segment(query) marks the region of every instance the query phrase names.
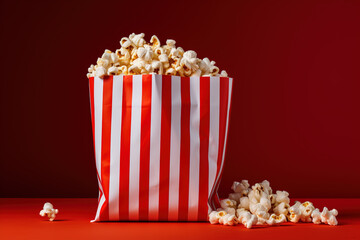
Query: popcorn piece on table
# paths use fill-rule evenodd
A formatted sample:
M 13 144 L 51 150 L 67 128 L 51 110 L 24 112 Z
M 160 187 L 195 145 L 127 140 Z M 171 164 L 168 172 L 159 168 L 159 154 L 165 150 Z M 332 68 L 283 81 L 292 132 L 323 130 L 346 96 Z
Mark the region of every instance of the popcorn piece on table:
M 227 214 L 223 216 L 219 219 L 219 223 L 225 225 L 229 226 L 236 225 L 238 224 L 236 223 L 238 223 L 235 215 L 231 214 Z
M 219 223 L 219 219 L 227 214 L 225 210 L 224 212 L 223 210 L 221 211 L 212 211 L 209 215 L 209 220 L 211 224 L 215 224 Z
M 245 209 L 241 208 L 242 209 L 237 209 L 238 222 L 242 223 L 246 228 L 252 228 L 253 225 L 257 224 L 258 219 L 256 215 L 251 214 L 250 212 Z
M 324 207 L 322 212 L 321 215 L 321 221 L 326 224 L 333 225 L 333 226 L 338 224 L 336 217 L 338 215 L 338 211 L 335 209 L 331 209 L 333 210 L 329 211 L 328 208 Z
M 312 222 L 311 215 L 313 211 L 315 208 L 313 204 L 311 202 L 307 201 L 303 203 L 299 206 L 299 208 L 301 212 L 301 216 L 300 220 L 303 222 Z
M 54 209 L 52 204 L 48 202 L 46 202 L 43 207 L 43 211 L 42 209 L 39 214 L 44 217 L 46 214 L 51 222 L 52 221 L 53 221 L 58 213 L 59 212 L 58 209 Z
M 283 214 L 278 215 L 274 214 L 272 214 L 266 222 L 269 225 L 279 224 L 287 221 L 286 218 L 287 217 Z
M 294 222 L 299 222 L 299 221 L 301 217 L 301 212 L 300 207 L 301 203 L 297 201 L 296 200 L 295 204 L 288 209 L 289 211 L 289 217 L 288 215 L 289 221 Z
M 320 224 L 321 222 L 321 213 L 317 207 L 315 210 L 314 209 L 311 215 L 313 224 L 314 223 L 315 224 Z

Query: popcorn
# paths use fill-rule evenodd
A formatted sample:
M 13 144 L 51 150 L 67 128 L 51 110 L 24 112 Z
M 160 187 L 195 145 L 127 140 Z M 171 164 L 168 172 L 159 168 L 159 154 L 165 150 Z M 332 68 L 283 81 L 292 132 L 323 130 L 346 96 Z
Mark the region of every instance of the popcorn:
M 250 205 L 249 198 L 247 197 L 242 197 L 241 199 L 240 197 L 240 202 L 238 206 L 238 208 L 243 208 L 247 210 L 250 210 L 249 203 Z
M 143 33 L 138 34 L 132 33 L 129 37 L 129 38 L 133 43 L 136 47 L 140 47 L 145 46 L 143 45 L 147 42 L 144 39 L 145 34 Z
M 292 222 L 299 222 L 299 221 L 301 217 L 301 212 L 300 207 L 301 203 L 297 201 L 296 200 L 295 204 L 288 209 L 290 214 L 289 216 L 289 220 Z
M 288 213 L 288 208 L 290 207 L 288 203 L 287 205 L 285 202 L 283 202 L 281 203 L 274 208 L 273 209 L 273 210 L 276 215 L 280 215 L 282 214 L 287 215 Z
M 102 78 L 107 74 L 107 69 L 105 67 L 101 66 L 100 66 L 98 67 L 97 67 L 95 72 L 95 76 Z
M 223 216 L 225 216 L 227 213 L 224 211 L 212 211 L 209 215 L 209 220 L 211 224 L 215 224 L 219 223 L 219 219 Z
M 286 216 L 283 214 L 278 215 L 274 214 L 272 214 L 266 222 L 269 225 L 279 224 L 285 222 L 286 222 Z
M 215 61 L 211 61 L 207 58 L 203 58 L 205 59 L 201 60 L 199 66 L 203 74 L 203 75 L 207 75 L 214 76 L 218 74 L 219 70 L 219 68 L 215 66 Z
M 243 224 L 246 228 L 252 228 L 253 225 L 257 223 L 258 220 L 256 215 L 251 214 L 250 212 L 244 209 L 237 209 L 238 221 L 239 222 Z
M 160 47 L 160 42 L 157 36 L 153 35 L 150 40 L 150 44 L 153 49 Z
M 338 223 L 336 217 L 338 213 L 336 209 L 329 211 L 325 206 L 321 213 L 312 203 L 308 201 L 301 203 L 297 201 L 290 207 L 289 193 L 286 191 L 278 191 L 274 194 L 271 189 L 270 184 L 267 180 L 257 183 L 250 188 L 250 186 L 247 180 L 243 180 L 240 182 L 234 181 L 231 188 L 234 192 L 229 194 L 229 198 L 221 200 L 220 204 L 222 208 L 217 210 L 218 212 L 222 212 L 222 216 L 220 217 L 213 212 L 209 215 L 209 220 L 212 224 L 218 222 L 222 224 L 233 225 L 237 224 L 234 222 L 227 223 L 228 219 L 233 219 L 229 216 L 237 216 L 237 223 L 242 223 L 245 227 L 250 228 L 255 224 L 258 225 L 262 225 L 266 224 L 271 225 L 279 224 L 288 221 L 296 223 L 300 221 L 305 222 L 312 222 L 316 224 L 324 223 L 331 225 L 337 225 Z
M 250 186 L 248 182 L 248 180 L 241 180 L 243 181 L 239 182 L 234 181 L 232 186 L 231 189 L 236 193 L 240 193 L 244 196 L 248 196 L 246 195 L 248 194 L 250 190 Z
M 110 67 L 108 70 L 107 74 L 110 75 L 116 75 L 118 71 L 118 67 L 112 66 L 114 67 Z
M 53 221 L 58 213 L 59 212 L 58 209 L 54 209 L 52 204 L 48 202 L 46 202 L 43 207 L 43 211 L 42 209 L 39 214 L 41 215 L 39 216 L 45 217 L 43 216 L 47 215 L 50 221 Z
M 290 204 L 289 193 L 285 191 L 276 191 L 276 195 L 275 202 L 277 203 L 281 203 Z
M 219 223 L 221 224 L 230 226 L 235 225 L 238 223 L 235 215 L 229 214 L 227 214 L 223 216 L 219 219 Z
M 315 210 L 314 209 L 311 215 L 313 224 L 314 223 L 315 224 L 320 224 L 321 222 L 321 214 L 318 208 L 317 207 Z
M 299 208 L 301 212 L 301 218 L 300 218 L 302 222 L 312 222 L 311 216 L 312 212 L 315 208 L 311 202 L 307 201 L 303 203 L 302 203 Z
M 338 224 L 336 217 L 338 215 L 338 211 L 335 209 L 334 209 L 330 211 L 329 212 L 328 208 L 324 207 L 322 212 L 321 215 L 321 221 L 326 224 L 332 225 L 334 226 Z
M 187 51 L 180 47 L 176 47 L 176 42 L 171 39 L 166 40 L 166 45 L 161 46 L 160 41 L 156 35 L 153 35 L 148 43 L 144 40 L 145 34 L 143 33 L 137 34 L 133 33 L 128 37 L 123 37 L 120 41 L 121 48 L 113 52 L 109 50 L 105 50 L 101 57 L 97 61 L 97 65 L 91 65 L 88 69 L 87 77 L 94 77 L 94 76 L 102 78 L 107 75 L 132 74 L 156 74 L 175 75 L 184 77 L 197 76 L 214 76 L 229 77 L 225 70 L 219 74 L 219 68 L 215 66 L 215 62 L 205 58 L 202 60 L 198 58 L 196 52 L 191 50 Z
M 221 77 L 228 77 L 228 73 L 224 70 L 222 70 L 220 74 Z
M 240 193 L 230 193 L 228 196 L 228 198 L 237 202 L 238 203 L 239 203 L 242 196 L 242 194 Z

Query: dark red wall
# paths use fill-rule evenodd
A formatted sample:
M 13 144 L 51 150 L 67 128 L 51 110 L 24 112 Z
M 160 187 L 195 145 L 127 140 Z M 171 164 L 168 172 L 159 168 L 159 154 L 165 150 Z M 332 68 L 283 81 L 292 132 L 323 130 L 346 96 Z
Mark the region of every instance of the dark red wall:
M 97 186 L 92 141 L 88 87 L 86 75 L 87 69 L 105 49 L 114 50 L 119 47 L 119 40 L 133 32 L 144 32 L 148 40 L 154 33 L 163 41 L 168 38 L 174 39 L 186 50 L 193 49 L 202 57 L 209 57 L 234 78 L 234 89 L 226 161 L 220 194 L 224 196 L 228 191 L 233 180 L 248 179 L 252 182 L 268 179 L 274 188 L 288 190 L 293 197 L 360 197 L 360 191 L 356 190 L 360 180 L 360 1 L 322 1 L 193 1 L 178 3 L 166 1 L 147 1 L 143 3 L 136 1 L 72 1 L 68 3 L 49 1 L 38 3 L 11 1 L 1 1 L 1 22 L 0 153 L 0 197 L 97 197 Z

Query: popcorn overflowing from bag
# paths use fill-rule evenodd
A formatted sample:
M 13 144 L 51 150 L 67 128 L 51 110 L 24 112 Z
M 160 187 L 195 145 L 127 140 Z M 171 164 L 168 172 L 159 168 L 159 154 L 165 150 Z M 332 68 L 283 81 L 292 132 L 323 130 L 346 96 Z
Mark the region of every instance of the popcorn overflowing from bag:
M 144 39 L 145 34 L 143 33 L 138 34 L 132 33 L 128 38 L 126 37 L 122 38 L 120 42 L 121 48 L 113 52 L 106 49 L 101 58 L 98 58 L 96 65 L 91 65 L 88 69 L 87 77 L 98 77 L 102 78 L 108 75 L 118 75 L 122 74 L 126 75 L 145 74 L 154 74 L 173 75 L 185 77 L 198 76 L 215 76 L 228 77 L 228 74 L 224 70 L 219 73 L 219 68 L 215 66 L 215 62 L 211 61 L 207 58 L 201 59 L 197 58 L 197 53 L 191 50 L 187 51 L 180 47 L 175 47 L 176 41 L 169 38 L 166 42 L 166 45 L 161 46 L 160 41 L 157 36 L 153 35 L 148 43 Z
M 279 224 L 288 221 L 296 223 L 299 222 L 313 222 L 314 224 L 318 224 L 322 223 L 330 225 L 337 225 L 338 223 L 336 217 L 339 212 L 335 209 L 329 211 L 328 208 L 324 207 L 322 212 L 317 208 L 314 207 L 313 203 L 307 201 L 303 203 L 296 201 L 294 205 L 290 206 L 290 202 L 289 193 L 285 191 L 277 191 L 273 193 L 269 183 L 266 179 L 260 183 L 257 183 L 250 188 L 250 185 L 247 180 L 243 180 L 240 182 L 234 182 L 231 188 L 235 192 L 229 194 L 228 198 L 220 201 L 221 208 L 211 212 L 209 215 L 209 220 L 211 224 L 235 225 L 239 223 L 243 224 L 247 228 L 252 228 L 253 225 L 270 225 Z

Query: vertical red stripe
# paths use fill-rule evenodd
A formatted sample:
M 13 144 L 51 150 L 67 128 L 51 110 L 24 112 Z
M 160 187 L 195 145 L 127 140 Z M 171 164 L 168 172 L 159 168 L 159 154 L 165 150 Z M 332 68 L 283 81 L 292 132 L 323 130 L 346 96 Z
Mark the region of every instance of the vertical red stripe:
M 223 155 L 225 139 L 226 128 L 227 112 L 228 104 L 229 78 L 220 78 L 220 103 L 219 118 L 220 116 L 219 123 L 219 147 L 217 165 L 217 172 L 216 177 L 220 174 L 220 178 L 218 179 L 221 179 L 222 172 L 220 172 L 220 169 Z M 214 188 L 215 189 L 214 194 L 215 207 L 217 208 L 221 206 L 220 205 L 219 199 L 217 195 L 217 190 L 220 182 L 219 180 Z
M 121 136 L 120 157 L 120 175 L 119 198 L 119 214 L 120 220 L 129 220 L 129 183 L 130 147 L 131 125 L 131 120 L 132 98 L 132 75 L 123 75 L 123 93 L 122 116 Z
M 159 193 L 159 221 L 167 221 L 168 219 L 169 182 L 170 162 L 170 145 L 171 123 L 171 76 L 165 75 L 162 78 L 162 88 L 161 121 L 160 154 L 160 170 Z
M 148 220 L 148 212 L 149 190 L 149 172 L 150 150 L 150 146 L 151 112 L 151 103 L 152 81 L 152 75 L 142 75 L 142 101 L 141 124 L 140 161 L 140 168 L 139 191 L 139 220 L 143 221 Z
M 102 136 L 101 141 L 102 139 L 101 154 L 101 181 L 105 197 L 105 202 L 100 217 L 100 221 L 109 221 L 108 205 L 109 193 L 110 157 L 110 149 L 111 127 L 112 101 L 113 76 L 108 76 L 103 79 L 103 105 L 102 128 Z
M 210 110 L 210 77 L 200 77 L 200 123 L 199 127 L 200 141 L 200 155 L 199 188 L 198 218 L 199 221 L 206 221 L 208 214 L 208 205 L 207 207 L 208 199 L 208 193 L 209 169 L 208 154 L 209 148 Z
M 179 221 L 187 221 L 188 217 L 188 209 L 189 187 L 189 170 L 190 148 L 190 109 L 191 105 L 190 100 L 190 79 L 187 77 L 182 77 L 181 80 L 181 129 L 180 152 L 180 166 L 179 201 Z

